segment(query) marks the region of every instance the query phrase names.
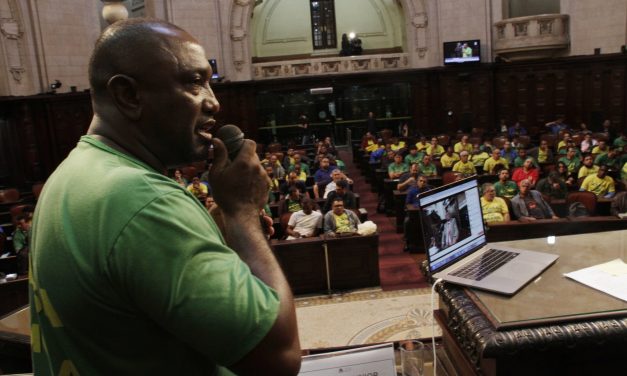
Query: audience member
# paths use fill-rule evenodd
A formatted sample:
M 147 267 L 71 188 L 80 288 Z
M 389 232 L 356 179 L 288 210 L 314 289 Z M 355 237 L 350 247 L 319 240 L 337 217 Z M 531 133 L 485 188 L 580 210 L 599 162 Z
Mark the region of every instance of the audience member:
M 583 153 L 588 153 L 592 151 L 594 147 L 598 145 L 598 144 L 597 140 L 593 139 L 591 133 L 588 132 L 584 134 L 584 137 L 580 145 L 580 151 Z
M 509 164 L 507 160 L 501 156 L 501 151 L 497 148 L 492 150 L 491 157 L 485 160 L 483 168 L 484 172 L 490 174 L 495 174 L 495 169 L 499 164 L 503 167 L 508 168 Z
M 533 188 L 539 179 L 539 172 L 535 165 L 534 166 L 534 161 L 532 157 L 528 157 L 524 162 L 523 166 L 515 169 L 512 176 L 512 180 L 517 184 L 520 184 L 521 181 L 527 179 L 530 183 Z
M 434 188 L 428 184 L 428 180 L 426 176 L 422 175 L 418 175 L 415 185 L 408 190 L 406 197 L 406 205 L 411 205 L 417 208 L 419 203 L 418 195 Z
M 174 172 L 174 176 L 173 179 L 176 183 L 182 187 L 186 188 L 188 186 L 188 182 L 186 178 L 185 177 L 184 178 L 180 169 L 176 169 Z
M 568 168 L 564 162 L 558 162 L 556 171 L 559 175 L 562 180 L 564 181 L 568 188 L 572 188 L 576 187 L 577 180 L 575 174 L 570 173 L 568 172 Z
M 205 200 L 205 207 L 209 212 L 215 205 L 215 201 L 212 195 L 208 195 Z
M 444 146 L 439 145 L 437 137 L 433 137 L 432 136 L 430 145 L 428 146 L 426 150 L 426 154 L 436 158 L 443 154 L 445 151 L 443 147 Z
M 298 175 L 297 175 L 296 171 L 291 171 L 287 176 L 286 180 L 280 184 L 279 188 L 281 197 L 287 196 L 292 188 L 299 190 L 300 194 L 304 196 L 308 196 L 307 188 L 304 181 L 300 180 Z
M 436 165 L 432 162 L 430 154 L 426 154 L 423 158 L 423 162 L 419 165 L 420 173 L 428 177 L 432 177 L 437 176 L 437 169 Z
M 289 193 L 283 198 L 278 202 L 278 213 L 279 217 L 286 213 L 293 213 L 302 209 L 302 202 L 304 197 L 300 191 L 297 187 L 294 186 L 289 189 Z
M 614 140 L 613 145 L 615 148 L 622 149 L 627 145 L 627 133 L 623 131 L 622 131 L 616 139 Z
M 324 233 L 329 236 L 344 235 L 351 235 L 357 233 L 357 226 L 361 223 L 358 217 L 353 211 L 345 209 L 343 200 L 338 197 L 332 203 L 332 210 L 328 211 L 324 216 Z
M 564 132 L 562 136 L 562 141 L 561 139 L 558 143 L 557 148 L 559 154 L 566 154 L 566 153 L 562 151 L 566 151 L 568 146 L 572 141 L 571 134 L 568 132 Z M 577 146 L 572 146 L 575 147 Z
M 517 150 L 517 156 L 514 160 L 513 164 L 514 168 L 521 167 L 522 167 L 527 158 L 531 158 L 532 162 L 532 163 L 536 168 L 540 168 L 534 157 L 530 155 L 528 155 L 527 151 L 523 146 L 519 146 Z
M 592 152 L 593 155 L 597 155 L 598 156 L 609 152 L 609 147 L 606 142 L 605 140 L 599 140 L 597 146 L 593 147 Z
M 528 134 L 526 128 L 522 126 L 519 122 L 516 122 L 513 126 L 509 127 L 508 132 L 508 136 L 511 138 L 518 136 L 524 135 Z
M 325 203 L 323 209 L 324 214 L 331 209 L 334 200 L 339 199 L 343 201 L 345 208 L 352 209 L 358 209 L 356 203 L 356 198 L 353 192 L 348 189 L 348 184 L 346 180 L 343 179 L 336 182 L 336 189 L 328 194 L 327 199 Z
M 584 178 L 590 175 L 595 175 L 598 171 L 598 166 L 594 165 L 593 163 L 593 159 L 592 155 L 586 155 L 583 160 L 582 166 L 580 167 L 577 175 L 578 179 Z
M 565 199 L 568 193 L 568 189 L 566 184 L 560 176 L 559 172 L 555 171 L 551 171 L 548 175 L 548 177 L 539 180 L 536 186 L 536 189 L 543 194 L 551 198 L 558 199 Z
M 567 153 L 565 157 L 560 158 L 558 162 L 564 163 L 567 168 L 569 174 L 576 175 L 580 167 L 581 163 L 580 158 L 576 156 L 577 150 L 573 147 L 569 147 Z
M 304 182 L 302 183 L 306 183 L 308 175 L 308 174 L 303 171 L 302 168 L 307 166 L 300 163 L 295 163 L 291 172 L 294 172 L 296 175 L 298 180 Z
M 401 191 L 401 192 L 406 190 L 416 185 L 417 177 L 418 179 L 419 168 L 418 164 L 410 164 L 410 170 L 402 175 L 401 176 L 397 185 L 397 190 Z
M 413 145 L 409 147 L 409 153 L 405 156 L 404 161 L 408 166 L 414 164 L 420 163 L 420 160 L 421 162 L 424 155 L 424 153 L 422 152 L 418 152 L 417 146 Z
M 519 182 L 519 193 L 511 199 L 512 206 L 512 210 L 516 218 L 522 221 L 530 221 L 538 219 L 558 219 L 550 206 L 543 198 L 540 192 L 531 189 L 531 181 L 524 179 Z
M 317 236 L 322 226 L 323 215 L 318 211 L 313 211 L 314 205 L 312 200 L 305 198 L 302 202 L 302 209 L 293 213 L 290 217 L 286 231 L 288 235 L 286 239 L 291 240 L 299 238 L 307 238 Z
M 270 165 L 266 165 L 265 170 L 267 175 L 269 179 L 269 186 L 268 199 L 267 203 L 272 203 L 277 202 L 280 198 L 280 184 L 278 180 L 274 175 L 273 169 Z
M 503 145 L 503 147 L 501 151 L 501 156 L 507 160 L 508 164 L 508 165 L 512 165 L 517 155 L 515 148 L 512 145 L 510 141 L 505 141 Z
M 326 185 L 332 181 L 331 175 L 331 171 L 330 162 L 329 158 L 323 158 L 320 162 L 320 166 L 314 175 L 314 179 L 315 183 L 314 188 L 314 198 L 320 198 L 319 192 L 321 191 L 323 192 Z
M 548 128 L 549 128 L 554 135 L 558 135 L 560 131 L 568 129 L 568 127 L 564 122 L 564 117 L 560 116 L 554 121 L 549 122 L 544 125 Z
M 390 145 L 386 145 L 386 153 L 384 157 L 382 158 L 381 163 L 381 168 L 387 170 L 390 165 L 394 163 L 395 159 L 397 153 L 395 151 L 391 150 Z
M 420 136 L 419 140 L 416 144 L 416 145 L 418 152 L 422 152 L 425 151 L 426 153 L 426 150 L 430 145 L 427 141 L 425 136 Z
M 469 138 L 467 135 L 463 135 L 460 141 L 454 145 L 454 152 L 458 154 L 465 150 L 466 151 L 470 153 L 473 149 L 473 144 L 472 146 L 469 142 Z
M 409 169 L 408 165 L 403 162 L 403 157 L 399 154 L 394 155 L 394 163 L 392 163 L 387 167 L 388 173 L 388 177 L 391 179 L 398 179 L 402 174 L 406 173 Z
M 476 174 L 476 170 L 475 166 L 469 159 L 469 151 L 463 150 L 460 154 L 460 160 L 453 165 L 452 171 L 461 173 L 464 176 L 468 176 Z
M 471 154 L 470 160 L 477 169 L 477 167 L 483 169 L 485 162 L 490 156 L 487 151 L 482 151 L 479 144 L 474 144 L 473 147 L 472 156 Z
M 501 169 L 498 174 L 499 179 L 493 186 L 495 190 L 498 197 L 505 197 L 509 199 L 513 197 L 517 194 L 518 190 L 516 183 L 509 179 L 510 177 L 508 169 Z
M 277 155 L 273 153 L 270 157 L 269 161 L 264 166 L 264 167 L 269 166 L 271 166 L 273 171 L 274 178 L 281 180 L 285 178 L 285 171 L 278 159 Z
M 445 168 L 452 168 L 452 167 L 456 162 L 460 160 L 460 158 L 458 154 L 454 153 L 453 148 L 452 146 L 448 146 L 445 153 L 441 156 L 440 161 L 442 167 Z
M 203 184 L 197 176 L 192 179 L 192 183 L 187 186 L 187 190 L 191 193 L 199 200 L 202 202 L 206 198 L 209 193 L 208 188 L 205 184 Z
M 615 186 L 613 178 L 607 175 L 608 167 L 604 165 L 600 166 L 596 175 L 591 175 L 585 178 L 581 184 L 580 191 L 589 191 L 594 193 L 599 197 L 608 198 L 612 198 L 615 194 Z
M 354 182 L 350 179 L 342 172 L 338 169 L 336 169 L 331 172 L 331 176 L 332 180 L 329 184 L 326 185 L 325 190 L 323 196 L 326 199 L 330 193 L 336 190 L 336 183 L 340 181 L 341 180 L 345 180 L 349 185 L 354 183 Z
M 595 160 L 594 164 L 600 166 L 604 165 L 612 169 L 617 169 L 620 167 L 619 162 L 620 162 L 619 153 L 620 149 L 614 147 L 610 147 L 607 153 L 598 155 Z
M 496 196 L 496 192 L 493 185 L 490 183 L 484 183 L 482 186 L 483 195 L 480 199 L 484 222 L 488 224 L 499 222 L 510 221 L 510 216 L 508 207 L 505 201 L 501 198 Z
M 28 274 L 29 245 L 31 228 L 32 219 L 31 215 L 27 213 L 23 213 L 16 217 L 16 228 L 12 235 L 13 248 L 16 256 L 17 270 L 18 275 L 23 275 Z

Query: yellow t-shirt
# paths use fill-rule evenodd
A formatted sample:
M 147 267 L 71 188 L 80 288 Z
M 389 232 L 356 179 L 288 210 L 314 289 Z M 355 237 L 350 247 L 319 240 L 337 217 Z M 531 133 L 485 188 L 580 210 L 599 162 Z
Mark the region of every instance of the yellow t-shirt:
M 599 166 L 594 165 L 590 168 L 587 167 L 582 165 L 578 173 L 578 178 L 586 177 L 592 175 L 596 175 L 598 171 L 599 167 Z
M 350 222 L 347 213 L 342 213 L 344 214 L 340 215 L 333 214 L 336 226 L 336 231 L 334 232 L 338 233 L 351 232 L 352 230 L 350 226 Z
M 548 159 L 548 152 L 543 151 L 542 149 L 538 148 L 538 163 L 546 163 Z
M 420 151 L 426 149 L 431 145 L 427 143 L 425 143 L 417 142 L 416 145 L 418 151 Z
M 468 175 L 476 173 L 476 169 L 474 165 L 470 160 L 465 163 L 461 161 L 459 161 L 453 166 L 452 171 L 457 172 Z
M 374 141 L 369 140 L 368 142 L 368 146 L 366 147 L 366 151 L 370 153 L 378 149 L 379 147 L 379 145 L 378 144 L 373 142 Z M 382 145 L 381 147 L 383 147 Z
M 465 145 L 464 145 L 460 142 L 459 142 L 454 145 L 454 152 L 456 153 L 460 153 L 465 150 L 469 152 L 470 154 L 473 150 L 473 146 L 469 143 L 468 143 Z
M 399 141 L 398 144 L 392 144 L 391 146 L 391 150 L 396 151 L 401 149 L 405 147 L 405 142 L 403 141 Z
M 442 155 L 440 160 L 442 167 L 452 167 L 455 163 L 456 162 L 460 160 L 460 158 L 458 154 L 454 153 L 449 157 L 446 153 Z
M 503 199 L 499 197 L 495 197 L 492 202 L 487 201 L 484 197 L 480 198 L 483 215 L 483 218 L 486 223 L 500 222 L 504 222 L 504 215 L 509 213 L 507 205 Z
M 426 150 L 427 150 L 427 154 L 432 155 L 440 155 L 444 153 L 445 152 L 444 148 L 440 145 L 436 145 L 435 150 L 432 145 L 429 145 Z M 433 149 L 433 154 L 432 152 Z
M 598 147 L 600 146 L 595 146 L 592 150 L 592 154 L 606 154 L 608 152 L 606 148 L 606 150 L 602 150 Z
M 486 160 L 484 164 L 484 172 L 492 174 L 494 169 L 497 164 L 501 164 L 506 168 L 508 168 L 508 162 L 505 158 L 501 157 L 500 156 L 499 160 L 493 160 L 495 159 L 491 157 L 487 159 Z
M 595 175 L 591 175 L 586 177 L 582 183 L 581 189 L 595 193 L 598 197 L 606 194 L 609 192 L 615 192 L 615 188 L 614 181 L 610 176 L 606 176 L 602 179 Z

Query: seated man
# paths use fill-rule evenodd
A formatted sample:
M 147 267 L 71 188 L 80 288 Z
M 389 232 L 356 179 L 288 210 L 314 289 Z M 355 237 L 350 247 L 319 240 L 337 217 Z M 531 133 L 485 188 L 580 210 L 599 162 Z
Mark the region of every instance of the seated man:
M 613 178 L 607 175 L 608 167 L 604 165 L 601 165 L 596 175 L 591 175 L 585 178 L 581 184 L 580 191 L 589 191 L 595 193 L 599 197 L 610 198 L 614 197 L 615 193 L 615 186 Z
M 565 199 L 567 195 L 568 191 L 567 185 L 561 178 L 559 172 L 555 171 L 551 171 L 546 179 L 545 177 L 539 181 L 536 186 L 536 189 L 543 194 L 549 197 L 557 199 Z
M 192 183 L 187 186 L 187 190 L 193 194 L 198 200 L 203 201 L 209 193 L 206 185 L 202 183 L 198 177 L 194 177 L 192 181 Z
M 332 203 L 332 210 L 326 213 L 324 217 L 324 233 L 329 236 L 344 235 L 349 235 L 357 233 L 357 226 L 361 223 L 356 214 L 353 211 L 344 209 L 344 204 L 341 198 L 336 198 Z
M 469 138 L 467 135 L 463 135 L 460 141 L 454 145 L 454 152 L 458 154 L 459 154 L 463 151 L 472 152 L 473 148 L 473 145 L 469 143 Z
M 621 150 L 615 147 L 610 147 L 607 153 L 601 154 L 596 157 L 594 164 L 598 166 L 604 165 L 610 167 L 608 168 L 616 169 L 620 168 L 619 161 L 620 161 L 619 154 Z
M 419 169 L 418 164 L 410 164 L 410 170 L 402 175 L 399 179 L 399 183 L 397 185 L 397 190 L 401 191 L 405 191 L 410 188 L 416 185 L 417 177 L 418 179 Z
M 534 157 L 528 155 L 527 151 L 524 146 L 520 146 L 517 150 L 517 156 L 514 160 L 513 164 L 515 168 L 520 167 L 522 167 L 524 163 L 527 158 L 531 158 L 533 163 L 536 168 L 540 168 L 536 161 Z
M 426 154 L 436 158 L 443 154 L 445 152 L 444 148 L 440 145 L 439 146 L 437 137 L 433 137 L 432 136 L 430 145 L 428 146 L 426 150 Z
M 523 164 L 523 166 L 515 169 L 511 179 L 518 184 L 525 179 L 529 180 L 533 187 L 537 182 L 539 178 L 539 172 L 535 165 L 534 166 L 534 161 L 532 157 L 527 157 Z
M 314 175 L 314 179 L 315 183 L 314 188 L 314 198 L 320 198 L 320 192 L 322 192 L 328 183 L 332 182 L 331 173 L 335 168 L 332 169 L 330 166 L 330 159 L 325 157 L 320 160 L 320 164 L 319 168 Z
M 519 193 L 511 199 L 513 213 L 520 221 L 530 221 L 538 219 L 558 219 L 550 206 L 543 198 L 540 192 L 531 189 L 531 184 L 529 180 L 524 179 L 519 182 Z
M 499 180 L 494 185 L 495 192 L 498 197 L 505 197 L 509 199 L 513 198 L 517 194 L 518 190 L 516 183 L 509 179 L 509 171 L 506 169 L 501 169 L 498 174 Z
M 530 153 L 536 159 L 538 163 L 552 163 L 554 159 L 553 158 L 553 153 L 548 144 L 548 140 L 541 140 L 539 147 L 533 149 Z
M 476 169 L 473 163 L 469 161 L 469 151 L 463 150 L 460 154 L 460 161 L 455 163 L 452 169 L 453 172 L 459 172 L 464 176 L 468 176 L 476 174 Z
M 292 156 L 293 162 L 290 166 L 289 165 L 288 171 L 290 171 L 294 170 L 295 166 L 295 165 L 300 164 L 300 170 L 306 174 L 305 176 L 309 176 L 310 174 L 310 170 L 308 164 L 304 161 L 302 156 L 300 155 L 302 154 L 294 153 L 293 158 Z
M 407 193 L 406 200 L 406 205 L 413 205 L 414 207 L 418 207 L 418 198 L 417 198 L 419 194 L 427 191 L 433 189 L 433 187 L 427 184 L 428 181 L 426 176 L 422 175 L 418 175 L 416 183 Z
M 576 148 L 571 147 L 567 149 L 567 155 L 559 159 L 558 162 L 562 162 L 566 165 L 568 173 L 571 174 L 577 174 L 578 171 L 581 164 L 581 161 L 579 157 L 576 156 L 577 152 Z
M 279 201 L 278 206 L 278 213 L 279 217 L 288 212 L 293 213 L 298 211 L 302 209 L 302 202 L 304 197 L 298 188 L 293 186 L 289 190 L 288 195 Z
M 460 160 L 460 158 L 458 154 L 453 152 L 453 148 L 452 146 L 448 146 L 445 153 L 442 155 L 440 160 L 442 168 L 451 168 L 456 162 Z
M 610 212 L 613 215 L 619 216 L 620 215 L 627 215 L 627 192 L 623 191 L 616 195 L 611 203 Z
M 302 200 L 302 210 L 297 211 L 292 214 L 288 222 L 288 226 L 286 230 L 288 236 L 285 240 L 291 240 L 299 238 L 305 238 L 317 236 L 322 225 L 322 221 L 323 217 L 321 213 L 313 210 L 314 204 L 310 199 L 306 198 Z
M 401 175 L 409 170 L 409 166 L 403 162 L 403 157 L 399 154 L 394 155 L 394 162 L 388 166 L 388 175 L 389 179 L 398 179 Z
M 421 136 L 416 144 L 416 149 L 417 147 L 418 152 L 426 152 L 426 150 L 429 146 L 429 144 L 427 141 L 425 136 Z
M 433 164 L 431 160 L 432 160 L 431 156 L 427 154 L 423 157 L 423 161 L 419 165 L 419 169 L 421 174 L 425 175 L 427 177 L 432 177 L 437 176 L 437 168 L 435 164 Z
M 511 165 L 515 162 L 514 161 L 517 156 L 517 154 L 516 150 L 510 141 L 505 141 L 501 150 L 501 156 L 508 161 L 508 164 Z
M 492 150 L 491 157 L 485 160 L 483 168 L 484 172 L 490 174 L 495 174 L 495 166 L 500 165 L 508 169 L 509 163 L 506 159 L 502 157 L 500 149 L 496 148 Z
M 418 152 L 417 148 L 415 145 L 411 145 L 409 149 L 409 153 L 405 156 L 404 161 L 408 166 L 413 164 L 420 163 L 420 160 L 421 162 L 424 155 L 424 153 L 422 152 Z
M 598 166 L 594 165 L 593 163 L 593 159 L 592 155 L 586 155 L 583 160 L 583 164 L 582 165 L 579 169 L 577 177 L 578 177 L 578 179 L 584 178 L 588 176 L 597 174 L 598 170 Z
M 487 152 L 480 149 L 480 145 L 478 144 L 474 144 L 470 159 L 470 160 L 476 168 L 479 167 L 479 168 L 483 168 L 485 162 L 490 156 Z
M 18 275 L 23 275 L 28 274 L 29 243 L 32 219 L 29 214 L 21 214 L 16 217 L 17 226 L 12 236 L 13 240 L 13 248 L 16 255 L 17 271 Z
M 496 192 L 493 185 L 490 183 L 486 183 L 482 185 L 483 196 L 480 198 L 484 222 L 488 224 L 499 222 L 510 221 L 510 218 L 508 206 L 502 198 L 496 196 Z
M 308 196 L 307 188 L 304 181 L 300 180 L 296 172 L 292 170 L 287 176 L 286 180 L 280 184 L 280 191 L 281 197 L 287 196 L 292 188 L 295 188 L 300 191 L 301 194 Z
M 351 179 L 350 179 L 343 173 L 338 169 L 336 169 L 331 172 L 331 176 L 332 180 L 329 184 L 326 185 L 325 190 L 323 196 L 326 199 L 330 193 L 335 191 L 336 189 L 336 183 L 341 180 L 346 180 L 346 181 L 349 185 L 354 183 Z
M 353 209 L 357 209 L 356 204 L 356 199 L 354 193 L 348 190 L 348 182 L 343 179 L 335 183 L 336 187 L 335 191 L 330 192 L 324 205 L 323 210 L 324 213 L 328 212 L 331 209 L 333 201 L 337 199 L 342 199 L 345 208 Z

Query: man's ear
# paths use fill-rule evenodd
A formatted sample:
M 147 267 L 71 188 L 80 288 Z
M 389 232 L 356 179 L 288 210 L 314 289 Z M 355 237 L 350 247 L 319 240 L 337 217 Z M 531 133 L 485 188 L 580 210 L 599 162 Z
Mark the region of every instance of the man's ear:
M 132 120 L 139 120 L 142 111 L 142 107 L 137 83 L 135 79 L 126 75 L 118 74 L 110 78 L 107 84 L 107 89 L 115 105 L 122 115 Z

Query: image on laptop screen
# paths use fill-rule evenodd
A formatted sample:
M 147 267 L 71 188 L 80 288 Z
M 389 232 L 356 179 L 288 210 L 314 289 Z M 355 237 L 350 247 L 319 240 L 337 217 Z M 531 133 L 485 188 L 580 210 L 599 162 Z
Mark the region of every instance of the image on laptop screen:
M 432 273 L 440 270 L 486 244 L 486 240 L 477 181 L 476 178 L 469 178 L 426 192 L 420 196 L 421 224 L 429 266 Z

